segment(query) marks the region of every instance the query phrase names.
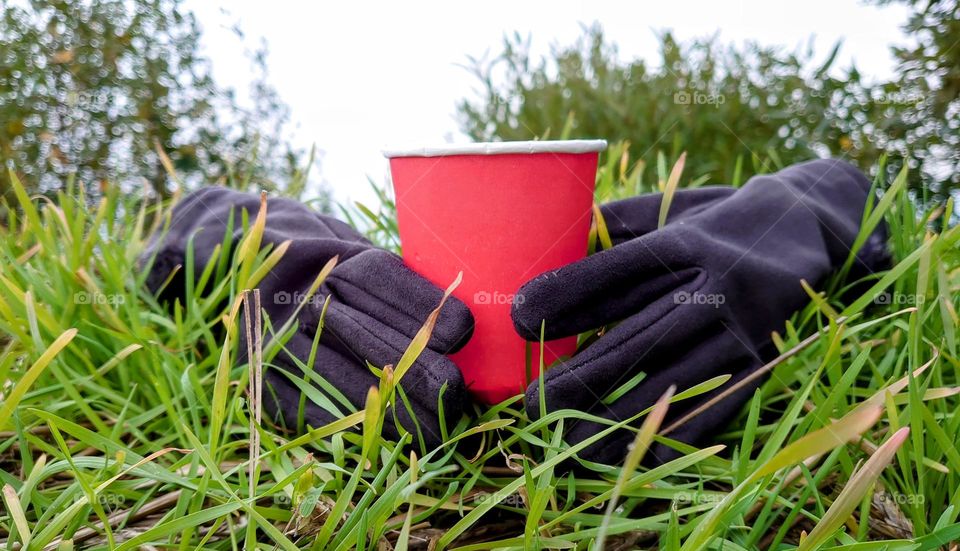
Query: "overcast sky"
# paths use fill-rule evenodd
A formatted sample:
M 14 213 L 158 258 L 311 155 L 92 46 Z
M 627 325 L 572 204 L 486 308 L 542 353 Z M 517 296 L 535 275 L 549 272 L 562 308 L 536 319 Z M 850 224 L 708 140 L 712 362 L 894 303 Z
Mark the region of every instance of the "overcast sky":
M 906 20 L 906 10 L 899 5 L 880 7 L 853 0 L 807 0 L 802 2 L 746 1 L 627 2 L 601 1 L 535 1 L 435 2 L 411 3 L 252 1 L 193 0 L 189 1 L 204 29 L 204 51 L 213 63 L 215 76 L 220 83 L 245 90 L 251 78 L 250 62 L 241 54 L 245 46 L 229 28 L 238 22 L 246 34 L 246 49 L 254 48 L 262 36 L 269 43 L 269 78 L 291 110 L 296 142 L 305 147 L 315 144 L 321 153 L 319 174 L 340 201 L 372 201 L 366 176 L 382 182 L 389 167 L 379 152 L 386 145 L 423 145 L 469 141 L 460 133 L 455 116 L 455 102 L 475 93 L 476 82 L 461 66 L 468 56 L 499 53 L 505 33 L 531 34 L 535 54 L 546 54 L 552 45 L 571 45 L 582 32 L 582 24 L 601 23 L 608 40 L 616 42 L 622 59 L 657 60 L 656 31 L 672 29 L 681 41 L 719 33 L 720 41 L 740 44 L 748 40 L 795 49 L 812 39 L 819 59 L 825 58 L 835 41 L 844 40 L 837 66 L 846 68 L 853 60 L 867 77 L 886 78 L 895 72 L 889 45 L 908 40 L 898 27 Z

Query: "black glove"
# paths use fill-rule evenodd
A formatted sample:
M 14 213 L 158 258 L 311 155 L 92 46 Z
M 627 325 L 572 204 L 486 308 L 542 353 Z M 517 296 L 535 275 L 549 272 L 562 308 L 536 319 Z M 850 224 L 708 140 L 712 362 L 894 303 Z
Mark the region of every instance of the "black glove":
M 299 312 L 298 329 L 285 347 L 265 370 L 264 404 L 266 411 L 291 428 L 297 428 L 301 390 L 283 371 L 308 380 L 292 357 L 308 362 L 325 295 L 333 294 L 325 319 L 318 352 L 312 368 L 356 408 L 362 408 L 369 388 L 379 382 L 364 362 L 380 367 L 395 364 L 444 293 L 405 266 L 397 255 L 376 248 L 345 223 L 316 213 L 296 201 L 282 198 L 269 198 L 262 247 L 291 241 L 282 259 L 259 284 L 263 309 L 278 330 L 291 316 L 328 260 L 339 254 L 339 262 L 319 290 Z M 443 355 L 461 348 L 472 334 L 473 318 L 465 304 L 451 296 L 442 310 L 427 348 L 400 382 L 416 416 L 416 426 L 399 398 L 395 413 L 402 426 L 412 433 L 417 425 L 428 447 L 441 443 L 438 410 L 441 401 L 446 421 L 453 423 L 460 419 L 465 400 L 465 388 L 457 367 Z M 146 284 L 156 293 L 176 266 L 184 264 L 188 241 L 193 238 L 195 272 L 198 276 L 224 238 L 232 210 L 234 230 L 220 253 L 230 255 L 242 236 L 242 209 L 246 210 L 252 224 L 260 205 L 259 196 L 213 186 L 190 194 L 174 207 L 168 233 L 162 238 L 155 236 L 143 258 L 154 258 Z M 304 422 L 314 427 L 329 423 L 349 411 L 332 412 L 306 399 Z M 183 278 L 174 278 L 160 296 L 167 300 L 184 294 Z M 397 426 L 387 423 L 384 434 L 397 438 Z M 339 401 L 326 393 L 335 406 Z
M 575 409 L 616 421 L 629 418 L 649 407 L 674 383 L 679 391 L 722 374 L 733 376 L 724 386 L 711 393 L 673 405 L 669 416 L 674 420 L 750 374 L 776 355 L 770 333 L 782 329 L 786 319 L 810 301 L 799 280 L 803 279 L 815 286 L 846 261 L 859 229 L 871 184 L 859 170 L 840 161 L 818 160 L 796 165 L 774 174 L 754 177 L 743 188 L 711 187 L 676 192 L 665 228 L 657 229 L 661 195 L 642 196 L 606 205 L 602 211 L 615 246 L 578 262 L 534 278 L 518 290 L 525 300 L 514 302 L 512 313 L 517 331 L 529 340 L 538 340 L 541 321 L 545 320 L 546 339 L 554 339 L 621 322 L 582 352 L 545 373 L 546 410 Z M 726 426 L 761 382 L 753 381 L 670 433 L 669 438 L 695 444 Z M 864 276 L 887 266 L 885 228 L 878 228 L 858 253 L 850 277 Z M 634 433 L 622 429 L 606 440 L 586 448 L 580 457 L 609 464 L 621 461 Z M 580 442 L 605 427 L 597 423 L 578 422 L 565 435 L 570 443 Z M 646 378 L 608 405 L 600 400 L 642 371 Z M 526 391 L 526 406 L 529 416 L 538 417 L 541 398 L 537 380 Z M 674 456 L 669 449 L 659 446 L 650 451 L 662 461 Z

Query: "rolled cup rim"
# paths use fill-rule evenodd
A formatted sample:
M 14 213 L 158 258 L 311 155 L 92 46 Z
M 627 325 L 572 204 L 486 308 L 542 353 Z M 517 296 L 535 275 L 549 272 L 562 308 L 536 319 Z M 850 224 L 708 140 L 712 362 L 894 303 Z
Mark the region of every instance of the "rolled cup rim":
M 438 146 L 415 147 L 409 148 L 384 148 L 381 153 L 388 159 L 406 157 L 433 157 L 467 155 L 537 154 L 542 153 L 574 154 L 598 152 L 605 150 L 607 146 L 607 140 L 546 140 L 524 141 L 478 142 L 464 144 L 446 144 Z

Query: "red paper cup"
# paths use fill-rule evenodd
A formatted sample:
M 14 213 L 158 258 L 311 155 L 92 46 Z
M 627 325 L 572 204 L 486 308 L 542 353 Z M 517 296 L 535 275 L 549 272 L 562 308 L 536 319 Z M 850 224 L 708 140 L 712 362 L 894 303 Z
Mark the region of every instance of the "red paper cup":
M 399 232 L 405 264 L 438 286 L 445 289 L 462 271 L 464 279 L 453 294 L 466 303 L 477 321 L 472 338 L 464 348 L 451 356 L 462 372 L 468 388 L 477 400 L 491 405 L 524 391 L 529 381 L 539 375 L 539 344 L 532 343 L 528 373 L 527 342 L 517 335 L 509 312 L 519 286 L 535 276 L 583 258 L 586 253 L 598 155 L 607 145 L 601 140 L 482 143 L 410 150 L 383 151 L 389 159 L 396 199 Z M 576 336 L 545 342 L 544 366 L 575 352 Z

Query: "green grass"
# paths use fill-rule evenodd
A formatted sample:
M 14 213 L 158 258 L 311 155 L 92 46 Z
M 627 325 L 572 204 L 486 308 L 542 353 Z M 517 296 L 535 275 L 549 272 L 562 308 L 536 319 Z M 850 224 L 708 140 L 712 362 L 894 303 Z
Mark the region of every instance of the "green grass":
M 588 464 L 573 472 L 564 468 L 589 441 L 570 448 L 560 437 L 562 428 L 585 414 L 562 410 L 531 423 L 518 397 L 461 419 L 441 449 L 385 440 L 380 433 L 387 402 L 398 399 L 394 384 L 424 343 L 420 337 L 370 394 L 366 409 L 302 435 L 279 432 L 265 419 L 257 424 L 257 370 L 234 362 L 244 293 L 280 253 L 256 250 L 258 225 L 247 219 L 249 245 L 207 269 L 172 316 L 141 289 L 145 274 L 134 264 L 146 237 L 170 211 L 110 187 L 94 200 L 72 183 L 52 201 L 30 197 L 20 188 L 7 228 L 0 228 L 0 456 L 0 549 L 89 548 L 221 549 L 610 548 L 659 547 L 669 549 L 825 548 L 859 543 L 857 549 L 935 549 L 960 538 L 960 407 L 956 327 L 960 278 L 959 229 L 946 227 L 953 207 L 920 213 L 903 192 L 902 182 L 878 182 L 886 191 L 869 221 L 888 220 L 896 267 L 872 281 L 866 293 L 841 305 L 837 280 L 817 289 L 809 306 L 794 316 L 776 340 L 784 356 L 737 422 L 705 449 L 683 448 L 684 457 L 652 469 L 640 462 L 645 449 L 654 440 L 669 404 L 706 390 L 680 388 L 642 416 L 633 450 L 623 467 Z M 604 199 L 657 187 L 643 183 L 643 172 L 611 153 L 599 176 L 599 196 Z M 267 339 L 262 350 L 266 370 L 280 343 Z M 382 220 L 374 229 L 388 243 L 394 226 Z M 657 182 L 668 187 L 666 164 L 659 162 Z

